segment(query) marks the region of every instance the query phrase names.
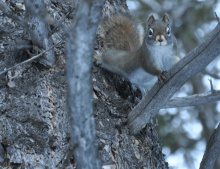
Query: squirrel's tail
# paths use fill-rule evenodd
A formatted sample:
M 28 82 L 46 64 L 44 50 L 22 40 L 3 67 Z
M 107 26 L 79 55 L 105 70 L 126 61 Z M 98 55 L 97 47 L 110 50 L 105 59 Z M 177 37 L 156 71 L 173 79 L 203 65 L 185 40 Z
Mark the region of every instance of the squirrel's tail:
M 98 29 L 99 41 L 100 44 L 98 49 L 94 54 L 94 58 L 99 61 L 100 55 L 107 50 L 111 49 L 115 50 L 132 51 L 137 51 L 141 46 L 143 42 L 144 36 L 144 29 L 142 25 L 139 20 L 129 13 L 119 13 L 115 14 L 110 17 L 104 18 L 101 22 Z

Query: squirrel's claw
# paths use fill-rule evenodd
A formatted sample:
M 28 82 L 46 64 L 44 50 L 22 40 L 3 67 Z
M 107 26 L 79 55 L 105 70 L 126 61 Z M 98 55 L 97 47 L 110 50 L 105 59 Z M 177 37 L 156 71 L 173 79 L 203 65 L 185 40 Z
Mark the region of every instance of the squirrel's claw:
M 165 74 L 166 76 L 167 71 L 162 71 L 162 72 L 158 74 L 158 83 L 164 83 L 164 82 L 166 79 Z

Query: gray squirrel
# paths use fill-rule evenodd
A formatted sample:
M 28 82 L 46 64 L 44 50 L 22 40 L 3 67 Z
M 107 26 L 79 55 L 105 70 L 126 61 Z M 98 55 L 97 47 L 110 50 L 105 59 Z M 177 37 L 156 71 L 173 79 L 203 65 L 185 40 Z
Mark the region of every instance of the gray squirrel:
M 156 81 L 157 80 L 156 76 L 158 77 L 158 81 L 163 83 L 164 77 L 164 72 L 168 70 L 176 63 L 180 60 L 180 55 L 178 50 L 177 43 L 176 39 L 172 33 L 170 25 L 170 20 L 168 15 L 166 14 L 160 19 L 156 20 L 153 15 L 150 15 L 148 19 L 146 31 L 140 22 L 136 17 L 129 13 L 117 13 L 108 18 L 104 18 L 101 22 L 99 27 L 99 31 L 101 42 L 103 46 L 102 50 L 96 51 L 94 57 L 101 66 L 113 72 L 120 74 L 125 77 L 131 82 L 135 84 L 143 91 L 149 90 Z

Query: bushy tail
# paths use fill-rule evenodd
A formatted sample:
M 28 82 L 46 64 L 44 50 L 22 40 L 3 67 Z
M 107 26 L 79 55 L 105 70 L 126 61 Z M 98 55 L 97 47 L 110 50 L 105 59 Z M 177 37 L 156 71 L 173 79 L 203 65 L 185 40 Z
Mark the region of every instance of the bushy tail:
M 100 38 L 99 41 L 99 45 L 98 49 L 94 53 L 94 57 L 97 61 L 101 59 L 101 55 L 107 50 L 111 49 L 115 50 L 132 51 L 137 51 L 141 46 L 143 41 L 144 35 L 144 29 L 141 23 L 132 15 L 130 13 L 122 14 L 117 13 L 117 14 L 112 15 L 111 17 L 107 17 L 102 20 L 100 24 L 97 32 Z

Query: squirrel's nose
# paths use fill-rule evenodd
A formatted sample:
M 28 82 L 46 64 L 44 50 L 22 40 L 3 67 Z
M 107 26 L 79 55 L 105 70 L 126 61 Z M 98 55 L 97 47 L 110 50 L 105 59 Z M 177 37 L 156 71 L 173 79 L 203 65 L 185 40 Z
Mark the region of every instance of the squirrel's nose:
M 156 36 L 156 41 L 160 43 L 165 41 L 165 39 L 164 35 L 160 35 L 160 34 Z
M 163 42 L 163 39 L 161 38 L 157 40 L 160 42 Z

